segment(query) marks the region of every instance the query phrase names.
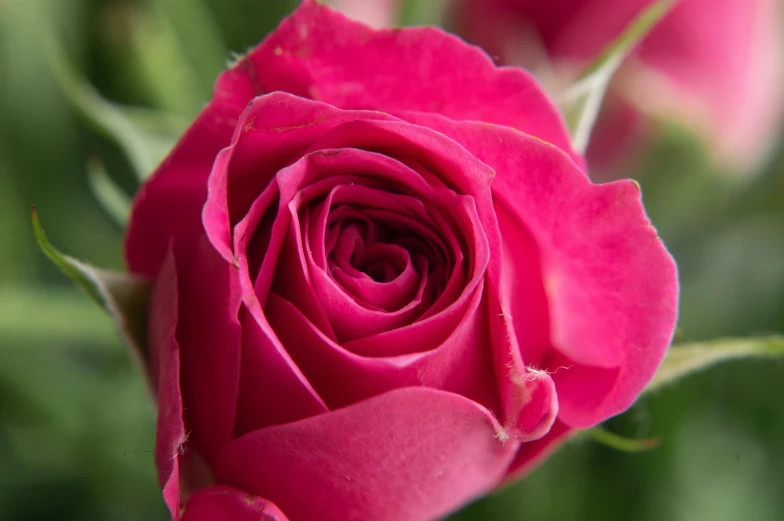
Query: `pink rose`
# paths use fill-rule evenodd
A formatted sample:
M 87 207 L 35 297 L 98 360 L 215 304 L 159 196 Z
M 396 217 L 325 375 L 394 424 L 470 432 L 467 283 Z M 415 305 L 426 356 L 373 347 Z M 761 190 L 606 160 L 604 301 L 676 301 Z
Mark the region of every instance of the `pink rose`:
M 160 404 L 156 456 L 165 499 L 174 519 L 232 521 L 265 519 L 300 521 L 423 521 L 437 518 L 528 470 L 574 428 L 589 427 L 627 408 L 653 375 L 670 341 L 676 316 L 677 286 L 675 266 L 643 212 L 638 188 L 630 181 L 592 185 L 570 147 L 563 121 L 532 78 L 520 68 L 497 68 L 484 53 L 435 28 L 373 31 L 313 1 L 306 1 L 277 30 L 218 79 L 213 99 L 136 198 L 125 247 L 129 269 L 155 280 L 149 324 L 150 368 Z
M 758 164 L 771 144 L 781 119 L 784 56 L 781 38 L 781 4 L 779 0 L 681 0 L 642 42 L 634 55 L 621 70 L 614 86 L 607 122 L 602 122 L 588 155 L 601 161 L 618 152 L 618 147 L 607 146 L 609 141 L 617 142 L 632 129 L 642 130 L 639 113 L 676 118 L 707 138 L 716 157 L 736 169 L 748 169 Z M 492 0 L 464 0 L 455 16 L 462 34 L 505 62 L 537 68 L 547 56 L 561 66 L 580 66 L 592 59 L 654 0 Z

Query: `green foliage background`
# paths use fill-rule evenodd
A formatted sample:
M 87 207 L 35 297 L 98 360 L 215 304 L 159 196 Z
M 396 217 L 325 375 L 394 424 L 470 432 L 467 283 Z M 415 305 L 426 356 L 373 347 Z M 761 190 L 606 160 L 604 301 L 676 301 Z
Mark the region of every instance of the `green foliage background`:
M 118 184 L 131 193 L 137 184 L 129 166 L 117 147 L 82 121 L 65 98 L 52 73 L 46 51 L 48 44 L 57 45 L 108 100 L 160 109 L 187 120 L 208 100 L 213 81 L 232 51 L 244 51 L 274 27 L 294 2 L 278 0 L 0 0 L 0 519 L 9 521 L 70 520 L 166 520 L 167 516 L 155 481 L 153 460 L 154 414 L 136 367 L 116 337 L 107 317 L 53 268 L 35 246 L 29 223 L 29 204 L 36 204 L 50 239 L 68 253 L 101 266 L 121 269 L 121 231 L 94 200 L 87 183 L 86 166 L 90 158 L 100 158 Z M 470 506 L 454 520 L 733 520 L 776 521 L 784 518 L 784 363 L 771 361 L 745 361 L 712 369 L 640 401 L 626 414 L 609 422 L 608 429 L 633 437 L 658 436 L 660 447 L 642 454 L 621 453 L 588 441 L 572 442 L 525 481 Z M 784 332 L 784 148 L 758 174 L 740 181 L 710 165 L 693 139 L 677 128 L 665 127 L 639 172 L 629 172 L 642 183 L 649 213 L 679 263 L 683 290 L 679 340 Z

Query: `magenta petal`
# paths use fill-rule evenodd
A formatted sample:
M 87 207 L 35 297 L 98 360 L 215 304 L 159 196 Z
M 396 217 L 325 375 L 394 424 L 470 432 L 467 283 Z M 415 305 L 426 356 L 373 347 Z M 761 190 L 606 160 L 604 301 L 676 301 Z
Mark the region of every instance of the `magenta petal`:
M 364 261 L 368 258 L 373 259 L 373 254 L 378 254 L 379 262 L 370 264 L 370 268 L 376 272 L 383 273 L 383 277 L 372 278 L 364 272 L 352 273 L 352 266 L 348 265 L 344 268 L 339 265 L 331 269 L 332 277 L 351 294 L 362 301 L 376 308 L 386 311 L 394 311 L 403 307 L 417 295 L 417 289 L 421 287 L 419 282 L 423 278 L 418 274 L 423 272 L 426 278 L 427 268 L 417 270 L 408 252 L 398 245 L 378 244 L 366 249 L 359 249 Z M 391 257 L 392 261 L 388 259 L 386 253 Z M 339 261 L 346 262 L 346 258 Z
M 527 443 L 521 444 L 520 448 L 508 470 L 508 473 L 505 479 L 505 483 L 511 483 L 527 475 L 533 470 L 567 440 L 578 431 L 570 428 L 561 422 L 556 420 L 549 431 L 542 437 L 538 439 Z
M 237 120 L 235 133 L 229 136 L 224 146 L 228 147 L 220 153 L 209 176 L 209 190 L 202 217 L 208 235 L 215 246 L 225 257 L 227 248 L 231 246 L 230 231 L 247 213 L 253 202 L 272 182 L 280 170 L 300 158 L 308 147 L 325 132 L 342 122 L 358 119 L 373 119 L 396 120 L 391 116 L 377 112 L 363 111 L 342 111 L 330 105 L 301 98 L 285 92 L 274 92 L 254 99 Z M 213 159 L 219 154 L 216 150 Z
M 272 293 L 266 311 L 268 318 L 291 355 L 331 409 L 342 407 L 398 387 L 421 385 L 458 393 L 480 403 L 493 410 L 499 410 L 491 357 L 484 340 L 487 336 L 487 323 L 481 304 L 481 291 L 475 291 L 467 310 L 445 327 L 452 333 L 438 345 L 425 352 L 386 358 L 370 358 L 357 355 L 330 340 L 287 301 Z M 423 335 L 433 335 L 428 330 Z
M 243 351 L 235 435 L 240 435 L 250 431 L 276 424 L 286 423 L 327 412 L 326 406 L 274 335 L 270 336 L 269 325 L 266 331 L 260 327 L 250 312 L 243 308 L 241 316 L 243 329 Z
M 183 245 L 177 250 L 180 324 L 177 333 L 181 349 L 181 382 L 184 402 L 188 404 L 185 414 L 192 436 L 208 462 L 212 463 L 220 447 L 233 438 L 235 414 L 239 385 L 241 349 L 241 331 L 238 315 L 240 307 L 240 291 L 236 268 L 224 260 L 203 234 L 197 242 Z
M 495 202 L 496 213 L 502 237 L 506 238 L 502 243 L 502 269 L 498 286 L 500 290 L 501 312 L 513 325 L 513 329 L 517 338 L 525 365 L 536 368 L 544 368 L 544 358 L 551 345 L 551 328 L 547 297 L 544 286 L 542 265 L 542 254 L 535 240 L 527 229 L 525 223 L 520 220 L 518 211 L 508 208 L 505 199 L 497 198 Z M 525 298 L 518 297 L 523 294 Z
M 496 171 L 493 192 L 498 212 L 505 215 L 504 219 L 520 223 L 528 232 L 522 235 L 513 234 L 515 226 L 504 226 L 503 242 L 524 245 L 533 239 L 541 255 L 541 271 L 548 303 L 552 346 L 578 368 L 556 362 L 542 368 L 554 373 L 560 407 L 559 418 L 572 427 L 588 427 L 626 409 L 650 380 L 658 367 L 671 340 L 677 314 L 678 286 L 676 266 L 646 216 L 641 202 L 639 189 L 631 180 L 599 185 L 592 184 L 572 160 L 556 148 L 508 128 L 471 122 L 454 122 L 442 117 L 423 114 L 405 114 L 406 118 L 439 130 L 459 142 Z M 520 264 L 506 262 L 503 267 L 506 276 L 515 281 Z M 590 387 L 579 387 L 592 379 L 585 376 L 586 370 L 603 376 Z M 525 335 L 515 322 L 516 333 L 522 339 Z M 535 357 L 542 357 L 541 347 L 536 347 Z
M 125 240 L 125 257 L 131 272 L 141 273 L 151 278 L 156 276 L 172 238 L 189 240 L 203 232 L 200 217 L 207 195 L 207 180 L 216 157 L 221 149 L 229 145 L 239 117 L 250 100 L 261 92 L 255 89 L 253 78 L 256 72 L 240 63 L 221 74 L 216 83 L 213 98 L 181 138 L 173 150 L 136 194 Z
M 200 490 L 190 498 L 184 512 L 183 521 L 288 521 L 287 517 L 273 504 L 261 498 L 227 486 L 216 486 Z
M 208 158 L 203 158 L 205 174 L 201 180 L 194 175 L 188 178 L 191 168 L 188 160 L 181 166 L 176 158 L 171 161 L 171 167 L 167 161 L 159 172 L 140 188 L 135 198 L 125 240 L 124 255 L 130 271 L 142 274 L 151 279 L 157 276 L 168 248 L 173 238 L 193 238 L 203 232 L 198 216 L 206 196 L 206 190 L 202 183 L 206 185 L 206 176 L 209 171 Z M 193 162 L 198 162 L 198 158 L 193 158 Z
M 652 4 L 654 0 L 626 0 L 612 4 L 609 9 L 606 0 L 550 0 L 546 3 L 536 0 L 467 0 L 460 18 L 461 32 L 472 42 L 498 53 L 508 62 L 509 54 L 513 52 L 531 51 L 531 49 L 514 49 L 513 43 L 527 41 L 532 43 L 539 40 L 555 59 L 576 60 L 580 63 L 593 59 L 639 15 L 642 10 Z
M 521 349 L 512 319 L 508 313 L 509 290 L 498 292 L 498 284 L 491 281 L 487 287 L 487 294 L 490 332 L 493 348 L 493 359 L 497 376 L 497 385 L 503 409 L 505 435 L 521 441 L 529 441 L 537 439 L 546 434 L 553 424 L 559 409 L 559 404 L 554 383 L 548 373 L 525 366 Z
M 511 126 L 570 151 L 570 141 L 561 116 L 533 78 L 523 68 L 498 68 L 484 52 L 437 28 L 410 28 L 376 31 L 314 1 L 307 0 L 272 34 L 245 58 L 258 73 L 260 83 L 266 91 L 282 90 L 301 96 L 321 100 L 342 108 L 372 109 L 390 112 L 398 110 L 419 110 L 439 113 L 456 120 L 475 120 Z
M 233 262 L 234 256 L 232 249 L 232 232 L 229 211 L 228 179 L 229 173 L 229 163 L 231 159 L 233 148 L 227 147 L 219 152 L 215 158 L 211 174 L 208 180 L 207 200 L 203 207 L 202 214 L 202 224 L 213 246 L 226 261 Z M 236 130 L 233 142 L 237 139 Z
M 163 497 L 174 521 L 180 518 L 179 456 L 187 438 L 185 432 L 180 384 L 179 348 L 175 335 L 178 316 L 177 305 L 178 298 L 177 281 L 174 256 L 170 251 L 165 259 L 151 296 L 149 334 L 151 370 L 157 390 L 158 412 L 155 457 L 159 480 L 163 490 Z
M 518 447 L 516 442 L 504 443 L 497 438 L 500 426 L 488 410 L 461 396 L 427 388 L 401 388 L 336 411 L 290 424 L 254 431 L 232 442 L 221 452 L 218 470 L 220 480 L 269 499 L 282 508 L 292 521 L 427 521 L 438 518 L 492 489 L 503 476 Z

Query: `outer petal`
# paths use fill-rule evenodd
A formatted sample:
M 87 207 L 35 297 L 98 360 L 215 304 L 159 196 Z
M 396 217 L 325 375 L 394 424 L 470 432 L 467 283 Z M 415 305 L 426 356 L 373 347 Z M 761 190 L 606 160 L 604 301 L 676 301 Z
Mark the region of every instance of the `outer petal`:
M 548 295 L 553 347 L 568 356 L 572 362 L 550 361 L 549 367 L 559 393 L 561 419 L 572 427 L 588 427 L 624 410 L 631 404 L 655 373 L 671 340 L 676 318 L 678 286 L 675 265 L 645 216 L 640 200 L 639 189 L 629 181 L 605 185 L 591 185 L 572 163 L 555 151 L 532 140 L 526 148 L 531 155 L 517 163 L 511 150 L 500 149 L 493 163 L 507 175 L 499 176 L 496 191 L 499 200 L 518 212 L 520 220 L 529 228 L 542 249 L 545 287 Z M 618 368 L 606 388 L 590 382 L 600 380 L 586 376 L 580 366 L 596 366 L 589 373 L 594 376 L 611 368 Z M 585 398 L 592 393 L 597 395 L 594 400 Z M 512 164 L 502 165 L 503 160 L 512 160 Z M 577 378 L 582 385 L 570 385 Z M 517 240 L 508 236 L 504 240 Z
M 501 399 L 504 413 L 504 435 L 523 441 L 530 441 L 540 438 L 548 432 L 556 419 L 559 407 L 557 394 L 553 381 L 547 372 L 526 367 L 523 359 L 524 353 L 521 347 L 529 344 L 524 331 L 515 330 L 515 324 L 510 313 L 509 294 L 512 290 L 507 279 L 501 277 L 501 283 L 491 278 L 486 288 L 489 304 L 488 308 L 497 385 Z
M 191 497 L 184 512 L 183 521 L 288 521 L 287 517 L 273 504 L 263 499 L 227 486 L 216 486 L 201 490 Z
M 554 147 L 508 128 L 471 122 L 456 122 L 430 115 L 408 114 L 407 118 L 440 130 L 462 144 L 496 171 L 493 189 L 497 210 L 527 229 L 540 249 L 542 277 L 547 295 L 552 344 L 556 350 L 544 364 L 553 374 L 560 406 L 559 418 L 571 427 L 588 427 L 624 410 L 631 404 L 656 371 L 670 342 L 676 320 L 678 287 L 675 265 L 644 213 L 638 188 L 630 180 L 594 186 L 567 156 Z M 506 262 L 504 269 L 510 281 L 528 280 L 517 263 Z M 528 239 L 523 235 L 512 234 L 515 227 L 504 227 L 503 243 L 524 244 Z M 526 325 L 515 323 L 518 338 L 526 338 L 520 332 Z
M 246 307 L 241 314 L 244 335 L 239 399 L 238 397 L 235 436 L 266 426 L 289 422 L 327 412 L 327 407 L 281 345 L 279 340 L 273 333 L 266 331 L 269 327 L 264 318 L 265 329 L 259 324 Z
M 237 65 L 222 74 L 217 82 L 213 99 L 197 118 L 166 159 L 136 194 L 125 240 L 125 256 L 130 270 L 154 278 L 162 262 L 172 237 L 192 238 L 202 232 L 200 213 L 207 195 L 207 178 L 215 158 L 220 150 L 228 145 L 241 112 L 256 92 L 248 89 L 242 79 L 251 73 L 244 67 Z
M 153 378 L 157 385 L 158 415 L 155 454 L 156 464 L 165 502 L 174 520 L 179 519 L 180 503 L 179 462 L 180 452 L 186 440 L 179 380 L 180 373 L 179 348 L 175 335 L 177 320 L 177 280 L 174 258 L 171 253 L 167 256 L 151 297 L 149 337 Z
M 435 111 L 456 119 L 471 119 L 509 125 L 571 151 L 568 133 L 560 115 L 535 82 L 525 71 L 515 68 L 497 68 L 484 53 L 435 28 L 375 31 L 311 0 L 305 0 L 300 8 L 258 47 L 221 75 L 217 82 L 214 97 L 152 177 L 139 191 L 135 199 L 125 244 L 125 255 L 131 271 L 155 277 L 171 237 L 191 237 L 200 231 L 198 215 L 207 196 L 207 177 L 218 152 L 228 145 L 242 111 L 252 97 L 277 90 L 325 101 L 344 108 Z
M 521 446 L 508 470 L 508 473 L 505 479 L 505 484 L 509 484 L 527 475 L 546 459 L 559 447 L 578 431 L 570 428 L 560 421 L 556 420 L 547 434 L 540 439 L 523 444 Z
M 370 358 L 354 354 L 328 339 L 290 303 L 273 293 L 265 311 L 278 335 L 302 370 L 308 377 L 325 401 L 333 408 L 342 407 L 403 386 L 423 386 L 445 390 L 465 396 L 493 410 L 498 410 L 493 369 L 487 343 L 487 321 L 481 301 L 481 290 L 476 290 L 465 313 L 451 318 L 449 325 L 450 335 L 441 344 L 429 351 L 393 357 Z
M 292 521 L 424 521 L 438 518 L 491 489 L 502 477 L 518 446 L 516 442 L 503 443 L 496 437 L 500 426 L 486 409 L 460 396 L 426 388 L 402 388 L 340 410 L 290 424 L 254 431 L 233 442 L 222 451 L 218 467 L 220 480 L 270 499 L 282 508 Z M 303 493 L 308 495 L 307 502 L 301 499 Z
M 181 348 L 181 382 L 184 402 L 186 406 L 185 415 L 193 439 L 209 463 L 213 462 L 219 448 L 233 438 L 239 383 L 242 346 L 242 334 L 238 316 L 240 308 L 240 293 L 235 267 L 223 260 L 204 235 L 194 242 L 180 244 L 176 252 L 179 287 L 179 320 L 177 335 Z
M 247 214 L 255 201 L 272 182 L 279 171 L 300 158 L 313 143 L 331 129 L 347 121 L 379 119 L 394 120 L 393 116 L 371 111 L 342 111 L 328 104 L 315 102 L 283 92 L 274 92 L 255 99 L 240 116 L 236 131 L 226 142 L 226 148 L 218 154 L 209 178 L 209 196 L 205 193 L 206 200 L 201 221 L 212 243 L 225 259 L 232 260 L 232 230 Z
M 531 76 L 521 68 L 499 68 L 480 50 L 436 28 L 413 28 L 376 31 L 312 0 L 305 0 L 297 11 L 244 59 L 257 73 L 259 91 L 281 90 L 301 96 L 325 101 L 342 108 L 374 109 L 383 111 L 416 110 L 439 113 L 454 119 L 469 119 L 508 125 L 552 143 L 571 152 L 570 140 L 561 116 Z

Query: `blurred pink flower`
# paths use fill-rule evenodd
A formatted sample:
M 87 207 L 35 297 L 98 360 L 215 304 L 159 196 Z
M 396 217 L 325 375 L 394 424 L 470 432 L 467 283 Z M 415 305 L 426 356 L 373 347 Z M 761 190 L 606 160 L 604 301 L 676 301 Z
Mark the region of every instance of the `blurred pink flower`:
M 400 0 L 330 0 L 328 3 L 333 7 L 341 11 L 352 19 L 362 22 L 375 28 L 389 27 L 395 24 L 400 4 Z
M 782 54 L 780 4 L 777 0 L 682 0 L 643 41 L 618 74 L 609 102 L 622 126 L 600 122 L 599 128 L 618 136 L 628 135 L 631 128 L 639 126 L 639 117 L 625 113 L 630 106 L 637 114 L 676 119 L 703 136 L 716 159 L 741 172 L 759 165 L 775 136 L 782 112 Z M 504 63 L 522 64 L 542 73 L 545 56 L 554 63 L 557 71 L 573 71 L 593 58 L 653 0 L 479 0 L 467 0 L 459 4 L 455 19 L 464 38 L 483 47 Z M 602 135 L 596 135 L 588 157 L 604 162 L 608 153 L 617 154 Z

